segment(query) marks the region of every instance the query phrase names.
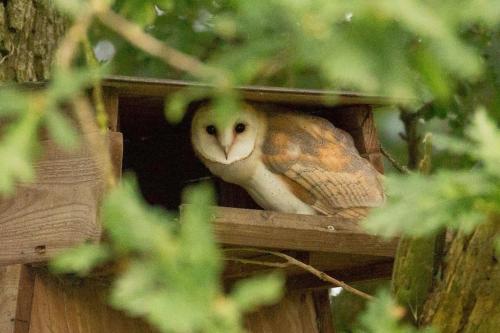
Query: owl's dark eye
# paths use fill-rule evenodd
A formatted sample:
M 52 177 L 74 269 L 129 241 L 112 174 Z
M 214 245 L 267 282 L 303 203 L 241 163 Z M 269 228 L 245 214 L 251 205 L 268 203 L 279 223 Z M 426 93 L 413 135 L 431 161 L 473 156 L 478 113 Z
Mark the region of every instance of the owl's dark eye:
M 238 123 L 235 127 L 235 132 L 237 133 L 241 133 L 245 131 L 246 127 L 246 125 L 242 123 Z
M 215 135 L 217 131 L 215 126 L 214 125 L 210 125 L 206 127 L 206 132 L 211 135 Z

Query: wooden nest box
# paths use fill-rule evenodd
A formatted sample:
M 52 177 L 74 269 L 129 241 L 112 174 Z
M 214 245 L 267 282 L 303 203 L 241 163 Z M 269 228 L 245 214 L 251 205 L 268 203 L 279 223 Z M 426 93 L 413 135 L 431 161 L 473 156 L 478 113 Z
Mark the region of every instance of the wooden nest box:
M 45 262 L 56 253 L 88 240 L 98 241 L 102 235 L 98 219 L 98 205 L 102 195 L 103 182 L 97 175 L 97 169 L 92 156 L 92 147 L 83 147 L 76 153 L 64 153 L 49 141 L 44 141 L 45 154 L 36 166 L 38 177 L 36 183 L 20 186 L 15 197 L 0 202 L 0 281 L 13 288 L 0 292 L 0 311 L 3 302 L 11 305 L 11 322 L 0 317 L 0 332 L 13 332 L 151 332 L 150 328 L 137 320 L 130 319 L 104 305 L 102 286 L 90 281 L 68 287 L 40 270 L 6 265 Z M 236 186 L 215 179 L 219 199 L 214 226 L 217 239 L 225 246 L 252 247 L 282 251 L 344 282 L 390 277 L 397 240 L 383 241 L 362 231 L 355 220 L 288 214 L 260 210 L 245 192 Z M 169 124 L 164 117 L 164 99 L 177 90 L 196 85 L 179 81 L 116 77 L 104 80 L 105 102 L 110 121 L 109 134 L 114 166 L 119 170 L 135 172 L 143 195 L 148 202 L 170 209 L 178 209 L 181 189 L 194 181 L 212 176 L 194 155 L 190 143 L 188 116 L 180 125 Z M 238 89 L 247 102 L 311 113 L 321 116 L 350 133 L 360 154 L 371 162 L 378 171 L 383 172 L 380 148 L 372 112 L 373 107 L 392 104 L 388 98 L 347 93 L 261 87 L 243 87 Z M 247 316 L 247 326 L 250 332 L 333 332 L 326 283 L 297 267 L 287 267 L 287 295 L 281 303 Z M 224 275 L 229 286 L 233 281 L 270 268 L 250 263 L 228 263 Z M 236 253 L 250 261 L 278 261 L 269 254 Z

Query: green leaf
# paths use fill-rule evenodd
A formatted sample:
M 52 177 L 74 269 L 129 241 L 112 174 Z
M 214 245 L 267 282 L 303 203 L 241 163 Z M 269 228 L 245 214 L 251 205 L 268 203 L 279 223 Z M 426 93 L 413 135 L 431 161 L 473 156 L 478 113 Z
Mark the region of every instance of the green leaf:
M 468 128 L 467 133 L 468 136 L 477 143 L 476 148 L 472 153 L 475 157 L 483 162 L 487 171 L 500 177 L 500 148 L 500 130 L 497 128 L 492 120 L 488 118 L 485 108 L 480 108 L 475 113 L 472 126 Z
M 369 302 L 366 311 L 359 316 L 359 326 L 353 331 L 357 333 L 415 333 L 419 332 L 424 333 L 437 333 L 431 328 L 427 328 L 419 330 L 407 324 L 401 323 L 400 322 L 405 313 L 404 308 L 397 305 L 391 297 L 388 291 L 384 290 L 378 292 L 374 301 Z
M 155 3 L 152 1 L 147 0 L 143 1 L 122 1 L 122 4 L 119 10 L 121 14 L 133 20 L 137 24 L 144 27 L 149 24 L 153 24 L 157 16 L 155 9 Z
M 57 69 L 54 71 L 53 76 L 47 91 L 47 100 L 52 102 L 53 108 L 55 109 L 58 103 L 61 103 L 81 93 L 85 89 L 90 88 L 95 81 L 99 79 L 105 74 L 103 68 L 99 68 L 95 69 L 79 69 L 65 70 Z
M 104 245 L 96 244 L 82 244 L 63 253 L 54 258 L 50 263 L 50 268 L 56 273 L 76 273 L 81 276 L 84 276 L 91 272 L 93 268 L 103 263 L 109 259 L 111 254 L 109 248 Z
M 39 113 L 28 110 L 19 120 L 11 124 L 7 129 L 0 143 L 0 194 L 11 195 L 14 191 L 16 182 L 28 182 L 33 180 L 35 176 L 33 165 L 37 153 L 38 143 L 36 139 L 37 130 L 40 122 L 40 117 Z
M 58 9 L 62 12 L 69 14 L 75 17 L 84 12 L 88 10 L 88 2 L 83 0 L 54 0 L 54 3 Z
M 237 305 L 240 311 L 247 312 L 253 311 L 259 306 L 266 305 L 270 305 L 278 301 L 283 295 L 284 279 L 283 275 L 277 273 L 271 274 L 263 275 L 243 280 L 237 282 L 231 293 L 231 298 Z
M 27 110 L 29 106 L 29 97 L 24 93 L 18 90 L 11 88 L 0 88 L 0 117 L 7 117 L 17 115 Z
M 44 120 L 50 135 L 55 142 L 62 147 L 67 150 L 73 149 L 77 147 L 79 143 L 79 138 L 74 126 L 65 115 L 62 114 L 62 112 L 55 110 L 51 110 L 46 112 Z
M 168 223 L 172 221 L 172 217 L 161 209 L 149 207 L 140 196 L 136 181 L 132 178 L 126 176 L 118 187 L 114 189 L 108 194 L 103 203 L 102 212 L 103 223 L 115 245 L 117 250 L 126 252 L 133 251 L 140 251 L 146 253 L 152 253 L 156 251 L 164 251 L 166 255 L 174 255 L 175 248 L 168 229 Z
M 166 98 L 165 102 L 165 106 L 164 113 L 166 118 L 170 123 L 177 124 L 181 122 L 185 114 L 188 110 L 188 107 L 190 103 L 196 100 L 201 100 L 209 95 L 209 91 L 205 89 L 196 87 L 191 89 L 188 88 L 172 94 Z

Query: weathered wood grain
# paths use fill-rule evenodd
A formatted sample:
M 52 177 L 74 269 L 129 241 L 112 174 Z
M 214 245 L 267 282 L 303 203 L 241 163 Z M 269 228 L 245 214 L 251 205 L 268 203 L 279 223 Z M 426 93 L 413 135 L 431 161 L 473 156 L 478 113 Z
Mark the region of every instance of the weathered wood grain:
M 246 327 L 249 333 L 285 332 L 286 333 L 324 333 L 318 329 L 317 318 L 313 298 L 311 292 L 292 292 L 284 297 L 278 304 L 262 308 L 258 311 L 247 316 L 246 319 Z
M 34 276 L 30 267 L 24 265 L 16 264 L 18 265 L 0 266 L 0 332 L 5 333 L 28 333 L 30 320 L 33 291 L 34 281 Z
M 114 310 L 107 305 L 107 283 L 102 281 L 89 279 L 77 281 L 64 280 L 59 277 L 52 276 L 40 270 L 36 275 L 30 326 L 30 333 L 103 333 L 108 332 L 112 333 L 119 332 L 150 333 L 156 332 L 143 321 L 127 317 L 124 313 Z
M 397 103 L 408 102 L 411 100 L 384 96 L 379 96 L 368 94 L 343 91 L 331 91 L 311 89 L 300 89 L 276 87 L 254 86 L 242 86 L 234 89 L 239 93 L 247 100 L 256 102 L 279 103 L 283 104 L 324 106 L 341 105 L 358 105 L 362 104 L 377 105 L 391 105 Z M 146 96 L 150 97 L 154 96 L 162 98 L 181 89 L 200 89 L 205 90 L 211 86 L 195 82 L 162 79 L 122 76 L 108 76 L 103 82 L 103 87 L 111 87 L 116 89 L 120 96 Z
M 22 265 L 11 265 L 7 266 L 0 266 L 0 332 L 13 333 L 15 325 L 15 317 L 17 306 L 17 300 L 20 275 Z
M 316 313 L 318 329 L 319 332 L 324 333 L 335 333 L 335 330 L 333 321 L 333 317 L 330 304 L 330 298 L 328 289 L 323 289 L 321 290 L 316 290 L 312 292 L 312 295 Z
M 77 151 L 70 153 L 63 151 L 51 141 L 42 141 L 44 155 L 35 165 L 37 179 L 33 183 L 19 185 L 16 193 L 13 197 L 0 199 L 0 264 L 23 263 L 45 261 L 60 251 L 86 241 L 98 241 L 101 236 L 101 228 L 98 221 L 98 206 L 103 194 L 104 185 L 100 170 L 103 161 L 95 161 L 90 147 L 83 144 Z M 122 155 L 122 137 L 120 133 L 109 133 L 110 146 L 114 156 Z M 115 161 L 122 160 L 118 156 Z
M 105 88 L 103 92 L 104 94 L 104 105 L 106 112 L 108 116 L 108 129 L 112 131 L 118 131 L 119 125 L 119 97 L 116 89 L 112 88 Z
M 214 211 L 214 217 L 213 221 L 215 234 L 219 242 L 223 244 L 266 248 L 308 251 L 330 252 L 354 254 L 363 254 L 377 256 L 393 257 L 396 251 L 397 239 L 393 239 L 386 241 L 363 231 L 355 219 L 320 216 L 299 215 L 265 211 L 217 207 Z M 181 217 L 183 210 L 187 208 L 184 205 L 181 209 Z

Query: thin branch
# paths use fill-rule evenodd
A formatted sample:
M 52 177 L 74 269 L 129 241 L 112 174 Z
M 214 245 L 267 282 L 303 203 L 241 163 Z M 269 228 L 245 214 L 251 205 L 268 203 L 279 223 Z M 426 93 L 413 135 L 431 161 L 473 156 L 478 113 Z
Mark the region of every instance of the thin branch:
M 224 249 L 224 252 L 235 251 L 240 251 L 260 253 L 273 255 L 281 258 L 286 260 L 286 262 L 281 264 L 294 265 L 303 269 L 314 275 L 323 281 L 330 283 L 338 287 L 341 287 L 345 290 L 368 300 L 373 300 L 374 297 L 357 289 L 356 289 L 345 283 L 332 277 L 325 273 L 286 254 L 280 252 L 250 248 L 233 248 L 229 249 Z M 259 261 L 255 261 L 252 263 L 256 263 Z
M 102 161 L 103 165 L 99 168 L 102 174 L 107 190 L 116 186 L 116 178 L 114 174 L 109 149 L 95 121 L 94 115 L 92 111 L 92 106 L 86 97 L 77 97 L 73 100 L 72 104 L 83 133 L 88 145 L 93 148 L 91 151 L 94 155 L 94 160 L 99 167 L 100 163 L 97 161 Z
M 92 93 L 93 101 L 95 106 L 97 123 L 101 131 L 102 132 L 106 132 L 108 128 L 108 116 L 105 109 L 103 89 L 100 80 L 100 79 L 97 75 L 93 80 L 93 86 Z M 82 39 L 82 43 L 84 51 L 86 62 L 89 67 L 93 70 L 97 72 L 99 65 L 96 59 L 89 40 L 88 36 L 85 34 Z
M 131 22 L 109 9 L 103 11 L 99 11 L 96 15 L 105 26 L 114 31 L 136 47 L 152 55 L 157 57 L 173 67 L 191 74 L 197 77 L 205 79 L 214 79 L 215 83 L 223 87 L 230 85 L 226 75 L 221 71 L 213 67 L 207 65 L 197 59 L 179 51 L 171 47 L 152 36 L 146 33 L 136 24 Z
M 290 263 L 287 262 L 283 263 L 279 263 L 262 261 L 232 257 L 224 257 L 225 262 L 226 261 L 231 261 L 246 264 L 250 264 L 279 268 L 286 268 L 290 266 Z
M 93 18 L 93 13 L 89 11 L 85 13 L 69 28 L 64 37 L 59 44 L 58 48 L 55 55 L 55 62 L 60 68 L 64 69 L 68 69 L 71 65 L 77 51 L 79 42 L 87 33 L 89 27 L 92 22 Z
M 393 166 L 396 169 L 401 173 L 405 174 L 409 174 L 411 173 L 409 169 L 405 166 L 401 164 L 394 158 L 392 156 L 384 147 L 380 146 L 380 149 L 382 154 Z
M 422 174 L 427 175 L 430 173 L 432 166 L 432 135 L 431 133 L 427 133 L 422 141 L 423 146 L 424 150 L 423 155 L 419 163 L 419 172 Z

